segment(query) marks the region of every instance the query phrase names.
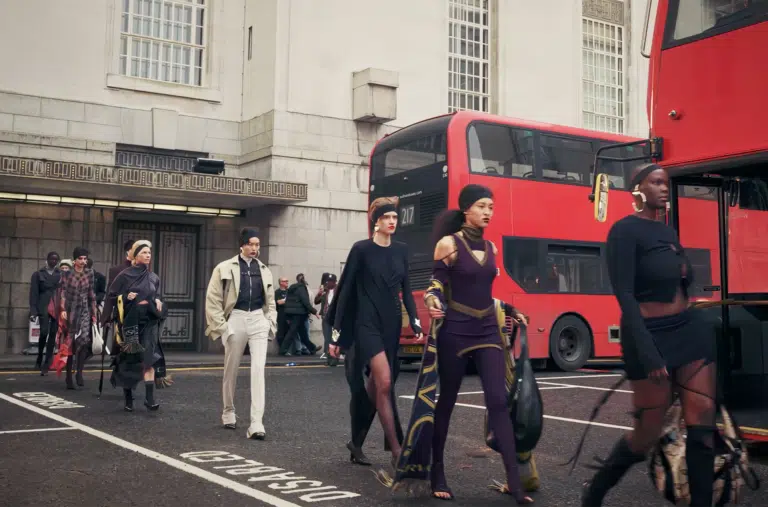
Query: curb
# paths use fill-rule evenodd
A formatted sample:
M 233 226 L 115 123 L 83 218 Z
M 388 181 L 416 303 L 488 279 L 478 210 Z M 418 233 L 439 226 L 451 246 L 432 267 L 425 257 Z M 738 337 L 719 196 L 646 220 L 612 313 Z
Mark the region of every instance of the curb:
M 298 367 L 305 366 L 325 366 L 327 362 L 323 359 L 292 361 L 288 358 L 268 358 L 266 362 L 266 367 L 279 367 L 294 366 Z M 213 368 L 223 368 L 224 362 L 196 362 L 195 361 L 182 363 L 167 363 L 165 368 L 169 369 L 192 368 L 202 368 L 206 367 Z M 0 365 L 0 372 L 29 370 L 33 372 L 34 363 L 23 363 L 4 365 Z M 95 367 L 100 367 L 100 362 L 90 361 L 86 364 L 86 369 L 91 369 Z M 248 361 L 243 361 L 240 366 L 246 366 L 251 363 Z M 343 366 L 344 361 L 340 360 L 337 366 Z M 105 363 L 105 371 L 109 370 L 107 361 Z

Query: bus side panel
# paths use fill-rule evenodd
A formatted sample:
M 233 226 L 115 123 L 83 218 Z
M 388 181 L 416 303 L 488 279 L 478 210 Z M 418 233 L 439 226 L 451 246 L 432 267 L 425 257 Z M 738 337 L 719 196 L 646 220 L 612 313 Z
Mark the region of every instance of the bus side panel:
M 586 296 L 575 294 L 516 294 L 511 298 L 516 308 L 530 317 L 530 325 L 528 334 L 531 359 L 546 359 L 550 357 L 550 339 L 552 330 L 558 319 L 566 315 L 577 316 L 583 320 L 593 335 L 593 343 L 592 358 L 615 358 L 621 355 L 620 342 L 609 342 L 609 327 L 618 326 L 620 313 L 615 298 L 611 296 Z M 507 278 L 503 282 L 515 283 Z M 516 350 L 519 354 L 519 342 Z M 500 280 L 500 285 L 507 285 Z
M 661 51 L 656 86 L 653 95 L 653 136 L 664 138 L 664 165 L 688 164 L 692 161 L 713 159 L 768 150 L 768 143 L 763 122 L 768 113 L 768 103 L 765 99 L 768 66 L 757 62 L 765 61 L 765 51 L 768 46 L 768 21 L 719 35 L 692 42 Z

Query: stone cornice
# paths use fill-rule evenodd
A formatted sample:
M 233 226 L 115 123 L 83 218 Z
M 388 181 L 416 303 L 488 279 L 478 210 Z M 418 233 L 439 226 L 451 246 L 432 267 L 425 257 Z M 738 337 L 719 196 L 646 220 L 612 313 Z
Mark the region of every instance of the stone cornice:
M 295 202 L 307 200 L 307 184 L 300 183 L 259 180 L 214 175 L 96 165 L 4 156 L 0 156 L 0 176 L 8 176 L 64 182 L 112 185 L 169 191 L 212 193 L 221 196 L 251 197 Z

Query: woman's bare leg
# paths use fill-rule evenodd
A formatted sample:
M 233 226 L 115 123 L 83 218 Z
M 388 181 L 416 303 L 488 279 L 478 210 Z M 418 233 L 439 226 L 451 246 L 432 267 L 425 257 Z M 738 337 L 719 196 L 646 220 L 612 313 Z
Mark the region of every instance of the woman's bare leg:
M 675 375 L 676 388 L 681 400 L 687 433 L 686 446 L 686 460 L 692 507 L 708 506 L 712 504 L 715 453 L 714 447 L 716 407 L 715 403 L 716 389 L 716 363 L 707 363 L 703 360 L 697 360 L 676 370 Z
M 582 506 L 601 507 L 605 496 L 611 488 L 618 484 L 627 471 L 635 464 L 645 460 L 646 454 L 657 441 L 663 426 L 666 413 L 671 401 L 671 386 L 668 380 L 660 380 L 644 379 L 631 382 L 633 393 L 633 404 L 635 408 L 635 426 L 632 432 L 624 436 L 617 442 L 609 456 L 590 482 L 584 492 L 582 499 Z

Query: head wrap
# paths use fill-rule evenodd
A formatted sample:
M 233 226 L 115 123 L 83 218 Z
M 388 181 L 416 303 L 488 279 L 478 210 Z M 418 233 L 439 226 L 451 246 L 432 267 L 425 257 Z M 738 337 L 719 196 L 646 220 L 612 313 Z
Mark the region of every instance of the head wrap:
M 373 211 L 371 219 L 374 225 L 384 214 L 392 212 L 397 212 L 397 206 L 394 204 L 388 203 L 378 207 Z
M 651 173 L 659 169 L 663 169 L 660 165 L 653 163 L 649 163 L 642 166 L 638 166 L 643 169 L 639 169 L 637 173 L 631 178 L 628 190 L 631 191 L 644 180 Z
M 147 240 L 137 240 L 132 246 L 129 252 L 128 256 L 129 260 L 134 261 L 139 252 L 145 248 L 152 248 L 151 242 Z
M 76 259 L 83 256 L 88 256 L 89 253 L 87 249 L 83 247 L 76 247 L 73 252 L 73 259 Z
M 485 198 L 493 198 L 493 193 L 489 188 L 481 185 L 473 184 L 469 184 L 462 189 L 459 196 L 459 209 L 462 211 L 466 211 L 475 203 L 479 200 Z
M 240 233 L 240 247 L 249 243 L 251 238 L 258 238 L 258 234 L 255 229 L 247 228 L 243 228 Z

